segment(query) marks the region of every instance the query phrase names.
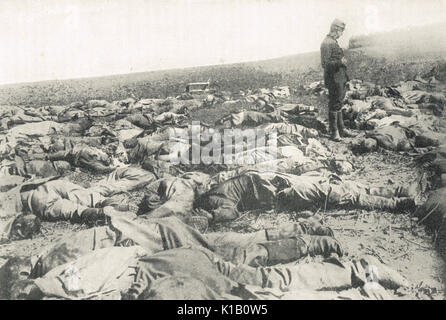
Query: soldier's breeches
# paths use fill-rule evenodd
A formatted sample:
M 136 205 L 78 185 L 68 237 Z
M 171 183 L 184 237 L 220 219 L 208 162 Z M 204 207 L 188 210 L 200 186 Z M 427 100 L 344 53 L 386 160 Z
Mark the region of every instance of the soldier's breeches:
M 346 92 L 345 84 L 343 83 L 336 83 L 336 82 L 329 85 L 328 90 L 329 92 L 328 97 L 329 99 L 328 108 L 330 112 L 336 112 L 341 110 L 345 96 Z

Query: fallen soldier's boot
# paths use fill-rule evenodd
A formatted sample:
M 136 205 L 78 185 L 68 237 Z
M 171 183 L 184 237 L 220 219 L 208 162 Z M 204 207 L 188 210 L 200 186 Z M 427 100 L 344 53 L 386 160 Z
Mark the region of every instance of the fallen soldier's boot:
M 343 256 L 343 251 L 339 242 L 335 238 L 327 236 L 310 236 L 308 244 L 308 254 L 311 256 L 315 256 L 320 255 L 326 257 L 330 256 L 332 253 L 336 253 L 339 257 Z
M 329 124 L 329 129 L 331 141 L 332 140 L 336 142 L 340 142 L 341 140 L 338 129 L 337 120 L 337 112 L 335 112 L 329 111 L 329 118 L 328 116 Z
M 263 262 L 265 266 L 271 266 L 277 264 L 292 262 L 308 255 L 308 247 L 307 242 L 300 238 L 290 238 L 288 239 L 273 241 L 264 242 L 259 245 L 263 246 L 267 251 L 267 258 L 265 262 Z M 250 248 L 246 249 L 249 250 Z
M 400 197 L 384 198 L 386 197 L 375 196 L 366 194 L 362 194 L 357 198 L 356 204 L 361 208 L 370 210 L 377 209 L 393 211 L 414 210 L 416 206 L 415 200 L 412 198 Z
M 437 139 L 424 135 L 416 135 L 415 138 L 415 147 L 421 148 L 433 146 L 438 146 L 440 145 L 440 141 Z
M 334 236 L 332 229 L 328 227 L 324 226 L 314 220 L 313 222 L 298 222 L 290 224 L 283 225 L 276 228 L 266 229 L 267 239 L 270 241 L 290 238 L 306 234 L 309 235 L 330 236 Z
M 416 203 L 414 198 L 403 197 L 401 198 L 395 198 L 396 204 L 395 210 L 398 211 L 414 211 L 416 208 Z
M 342 111 L 338 111 L 336 116 L 337 120 L 337 124 L 339 133 L 341 137 L 354 137 L 357 135 L 345 128 Z
M 268 258 L 265 263 L 269 266 L 281 263 L 287 263 L 308 256 L 315 256 L 320 255 L 327 257 L 334 253 L 335 253 L 342 257 L 343 253 L 342 248 L 337 240 L 331 237 L 323 236 L 307 236 L 303 237 L 299 237 L 274 241 L 271 241 L 260 243 L 261 246 L 265 247 L 268 253 Z M 247 252 L 246 256 L 248 256 Z
M 314 222 L 304 222 L 300 224 L 306 229 L 308 235 L 328 236 L 334 237 L 334 233 L 332 229 L 317 222 L 313 221 Z

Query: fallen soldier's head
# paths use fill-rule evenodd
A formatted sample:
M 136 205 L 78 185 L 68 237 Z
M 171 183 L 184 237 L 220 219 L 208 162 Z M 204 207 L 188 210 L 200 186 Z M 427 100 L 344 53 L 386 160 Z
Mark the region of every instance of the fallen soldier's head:
M 155 193 L 147 193 L 149 194 L 145 194 L 138 206 L 137 215 L 142 215 L 155 209 L 161 205 L 162 201 L 160 195 L 159 195 Z
M 29 239 L 31 238 L 40 231 L 41 223 L 40 219 L 36 216 L 31 214 L 25 215 L 22 214 L 17 217 L 12 224 L 10 235 L 10 240 L 16 240 Z
M 111 161 L 111 159 L 109 155 L 105 152 L 101 150 L 97 149 L 99 150 L 96 150 L 95 154 L 92 154 L 94 160 L 95 160 L 101 164 L 108 165 L 106 166 L 110 165 Z M 108 151 L 112 154 L 114 154 L 114 152 L 113 147 L 115 150 L 115 145 L 114 147 L 109 145 L 108 148 L 112 149 L 110 150 L 106 150 Z
M 70 163 L 66 161 L 53 161 L 52 163 L 59 175 L 63 175 L 64 173 L 69 171 L 72 169 Z
M 49 151 L 54 152 L 61 151 L 65 149 L 65 147 L 64 138 L 58 137 L 53 136 L 52 138 L 51 136 L 51 144 L 49 150 Z
M 24 280 L 19 280 L 12 285 L 9 295 L 9 299 L 14 300 L 38 300 L 42 299 L 44 295 L 42 292 L 32 279 L 26 279 Z
M 340 174 L 348 174 L 352 172 L 354 168 L 353 165 L 350 161 L 346 160 L 344 160 L 334 159 L 333 164 L 335 171 L 339 173 Z
M 11 299 L 12 293 L 12 289 L 18 281 L 24 281 L 29 279 L 32 270 L 31 259 L 27 257 L 11 257 L 0 269 L 0 282 L 3 286 L 0 286 L 0 298 L 7 299 Z
M 26 215 L 22 214 L 0 222 L 0 243 L 16 240 L 30 239 L 31 238 L 40 231 L 40 226 L 41 226 L 39 218 L 34 215 L 30 214 Z
M 114 151 L 115 159 L 122 163 L 126 164 L 129 163 L 128 155 L 126 150 L 122 142 L 120 142 L 117 147 Z

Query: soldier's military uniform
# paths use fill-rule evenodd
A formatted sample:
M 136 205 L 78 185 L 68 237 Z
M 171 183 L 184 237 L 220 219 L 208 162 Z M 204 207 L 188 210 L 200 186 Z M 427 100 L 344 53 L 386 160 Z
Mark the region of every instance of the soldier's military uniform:
M 343 51 L 338 44 L 337 40 L 328 34 L 322 43 L 321 48 L 321 62 L 324 69 L 324 79 L 325 85 L 329 91 L 329 111 L 339 111 L 342 107 L 342 102 L 345 96 L 346 90 L 346 84 L 349 79 L 348 78 L 346 67 L 341 61 L 341 60 L 344 55 Z
M 346 67 L 342 60 L 344 53 L 338 43 L 334 33 L 336 29 L 344 30 L 346 24 L 336 19 L 331 26 L 331 31 L 325 38 L 321 45 L 321 64 L 324 70 L 324 81 L 329 93 L 329 101 L 328 105 L 330 130 L 332 138 L 339 141 L 339 133 L 343 136 L 352 136 L 352 134 L 345 129 L 342 117 L 342 113 L 340 111 L 342 107 L 346 92 L 346 85 L 349 80 Z

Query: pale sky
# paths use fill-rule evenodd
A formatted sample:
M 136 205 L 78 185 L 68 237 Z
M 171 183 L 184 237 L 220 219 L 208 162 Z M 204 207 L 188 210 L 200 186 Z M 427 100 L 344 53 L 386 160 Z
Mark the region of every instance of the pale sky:
M 446 20 L 446 0 L 273 0 L 0 0 L 0 84 L 22 82 L 95 76 L 258 60 L 317 50 L 326 34 L 333 19 L 338 18 L 346 22 L 347 26 L 341 45 L 346 46 L 350 36 L 438 22 Z

